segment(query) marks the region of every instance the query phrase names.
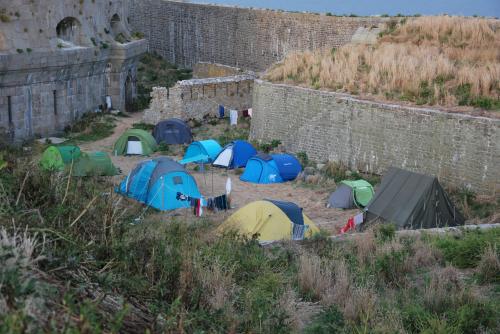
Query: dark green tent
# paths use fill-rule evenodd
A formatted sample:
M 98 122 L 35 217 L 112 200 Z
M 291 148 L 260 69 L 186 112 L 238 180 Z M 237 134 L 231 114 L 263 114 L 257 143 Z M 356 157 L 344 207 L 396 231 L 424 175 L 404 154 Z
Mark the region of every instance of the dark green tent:
M 420 229 L 440 227 L 455 226 L 464 224 L 464 218 L 451 201 L 436 177 L 425 175 L 391 167 L 384 176 L 381 184 L 375 195 L 366 208 L 367 213 L 366 217 L 367 225 L 372 221 L 379 219 L 386 222 L 395 223 L 398 229 Z

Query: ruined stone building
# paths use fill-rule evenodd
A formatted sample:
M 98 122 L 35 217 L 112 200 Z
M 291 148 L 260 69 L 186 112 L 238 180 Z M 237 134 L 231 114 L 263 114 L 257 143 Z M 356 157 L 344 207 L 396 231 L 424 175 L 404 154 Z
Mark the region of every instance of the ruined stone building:
M 0 136 L 8 141 L 17 141 L 38 136 L 45 136 L 60 132 L 66 126 L 85 113 L 106 105 L 106 96 L 110 97 L 113 108 L 122 110 L 132 103 L 135 95 L 137 61 L 147 48 L 146 40 L 133 40 L 128 20 L 128 1 L 120 0 L 107 1 L 75 0 L 0 0 Z

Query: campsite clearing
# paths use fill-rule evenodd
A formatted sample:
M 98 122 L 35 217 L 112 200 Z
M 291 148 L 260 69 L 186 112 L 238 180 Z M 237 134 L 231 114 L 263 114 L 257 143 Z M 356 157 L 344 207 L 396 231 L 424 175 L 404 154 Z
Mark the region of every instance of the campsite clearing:
M 217 195 L 225 192 L 225 186 L 228 175 L 232 182 L 232 209 L 225 213 L 221 212 L 210 215 L 221 222 L 238 209 L 251 202 L 264 199 L 272 199 L 289 201 L 295 203 L 304 209 L 304 213 L 322 229 L 329 234 L 337 234 L 339 230 L 358 210 L 342 210 L 325 207 L 329 194 L 328 189 L 320 187 L 313 189 L 302 187 L 290 182 L 278 184 L 254 184 L 240 181 L 237 171 L 226 171 L 225 169 L 209 167 L 205 172 L 197 171 L 190 167 L 190 172 L 195 178 L 201 193 L 207 196 Z M 141 122 L 142 113 L 134 113 L 129 116 L 117 119 L 116 127 L 113 134 L 106 138 L 93 142 L 81 143 L 80 148 L 85 151 L 92 151 L 101 150 L 110 154 L 114 165 L 120 169 L 123 174 L 113 177 L 113 183 L 118 184 L 141 160 L 148 159 L 143 156 L 115 156 L 112 152 L 115 141 L 128 129 L 135 123 Z M 180 209 L 172 212 L 154 212 L 155 219 L 161 218 L 161 216 L 170 217 L 174 215 L 184 214 L 187 209 Z M 180 160 L 183 156 L 169 156 L 176 160 Z M 162 154 L 154 153 L 151 157 L 159 156 Z M 204 138 L 195 137 L 194 140 L 200 140 Z

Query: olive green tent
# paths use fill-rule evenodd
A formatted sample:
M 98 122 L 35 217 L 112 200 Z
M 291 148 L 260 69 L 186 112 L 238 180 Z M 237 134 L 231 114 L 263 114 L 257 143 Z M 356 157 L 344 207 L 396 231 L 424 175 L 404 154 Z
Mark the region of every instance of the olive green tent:
M 371 184 L 364 180 L 343 180 L 340 184 L 336 191 L 330 196 L 327 206 L 334 208 L 350 209 L 358 207 L 365 207 L 369 202 L 372 198 L 374 194 L 374 190 Z
M 116 142 L 113 149 L 113 153 L 117 155 L 137 154 L 144 155 L 149 155 L 155 151 L 157 147 L 157 143 L 153 136 L 149 133 L 141 129 L 129 129 L 122 134 Z
M 391 167 L 384 176 L 376 194 L 366 208 L 366 220 L 368 224 L 363 225 L 369 227 L 370 223 L 379 221 L 393 223 L 400 229 L 421 229 L 464 225 L 464 218 L 450 199 L 436 177 L 408 171 L 397 168 Z
M 56 171 L 63 171 L 66 165 L 70 164 L 81 156 L 81 152 L 79 147 L 75 146 L 49 146 L 44 152 L 40 161 L 40 165 L 43 169 L 47 170 Z
M 117 175 L 118 171 L 107 154 L 103 152 L 96 152 L 86 153 L 84 152 L 79 159 L 75 162 L 73 166 L 72 175 L 77 176 L 108 176 Z

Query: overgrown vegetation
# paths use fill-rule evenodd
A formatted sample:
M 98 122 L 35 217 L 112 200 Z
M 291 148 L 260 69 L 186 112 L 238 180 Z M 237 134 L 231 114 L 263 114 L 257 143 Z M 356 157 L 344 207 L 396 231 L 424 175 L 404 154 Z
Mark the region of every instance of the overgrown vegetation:
M 89 112 L 81 117 L 78 121 L 65 128 L 66 135 L 70 141 L 81 142 L 96 141 L 107 137 L 111 135 L 115 127 L 115 118 L 109 114 Z
M 371 95 L 382 99 L 408 101 L 417 104 L 452 106 L 472 106 L 484 109 L 500 110 L 500 31 L 497 20 L 440 16 L 396 19 L 391 19 L 376 45 L 347 45 L 337 49 L 292 54 L 268 72 L 266 78 L 273 81 L 295 83 L 318 89 L 326 89 L 364 95 Z
M 313 333 L 464 333 L 495 332 L 499 330 L 500 309 L 498 279 L 500 230 L 466 232 L 457 236 L 399 237 L 390 224 L 350 240 L 338 241 L 320 237 L 299 244 L 285 243 L 263 248 L 256 241 L 231 234 L 219 236 L 213 231 L 219 222 L 182 216 L 167 218 L 148 211 L 139 224 L 136 219 L 144 212 L 141 207 L 113 193 L 113 184 L 106 178 L 69 179 L 64 174 L 41 172 L 26 150 L 3 149 L 0 176 L 0 331 L 10 333 L 41 332 L 142 332 L 193 333 L 197 332 L 280 333 L 300 332 Z
M 176 66 L 169 63 L 159 56 L 149 53 L 147 53 L 141 60 L 138 67 L 137 98 L 134 103 L 133 109 L 138 111 L 143 110 L 149 107 L 150 99 L 150 94 L 153 87 L 166 87 L 168 88 L 174 86 L 177 81 L 191 79 L 192 77 L 192 71 L 188 69 L 180 69 Z M 133 38 L 140 38 L 140 35 L 136 34 Z

